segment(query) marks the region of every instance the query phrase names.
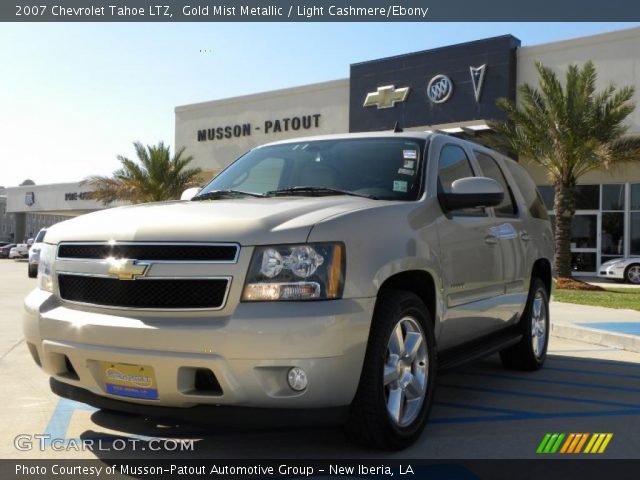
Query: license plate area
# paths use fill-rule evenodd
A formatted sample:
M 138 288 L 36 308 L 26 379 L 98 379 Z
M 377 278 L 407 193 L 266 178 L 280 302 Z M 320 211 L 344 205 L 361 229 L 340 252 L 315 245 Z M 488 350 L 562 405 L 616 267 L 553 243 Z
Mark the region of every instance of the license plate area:
M 109 362 L 102 362 L 102 367 L 104 386 L 106 392 L 113 395 L 134 398 L 154 400 L 158 398 L 157 384 L 153 367 L 145 365 L 128 364 Z

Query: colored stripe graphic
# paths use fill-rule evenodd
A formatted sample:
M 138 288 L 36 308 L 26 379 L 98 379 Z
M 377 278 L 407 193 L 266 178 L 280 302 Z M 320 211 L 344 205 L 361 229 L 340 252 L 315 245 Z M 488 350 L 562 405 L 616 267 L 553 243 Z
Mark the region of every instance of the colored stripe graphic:
M 590 454 L 599 453 L 603 453 L 611 440 L 613 433 L 596 433 L 598 434 L 593 434 L 593 436 L 586 448 L 584 453 L 592 453 Z
M 539 454 L 553 454 L 558 453 L 562 454 L 597 453 L 603 453 L 606 449 L 613 436 L 613 433 L 572 433 L 568 434 L 562 433 L 546 433 L 536 451 Z

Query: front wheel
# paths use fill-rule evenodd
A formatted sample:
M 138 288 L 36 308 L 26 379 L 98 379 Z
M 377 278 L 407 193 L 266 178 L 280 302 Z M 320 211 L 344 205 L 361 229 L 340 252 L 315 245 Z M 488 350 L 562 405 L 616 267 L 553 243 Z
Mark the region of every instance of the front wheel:
M 627 267 L 625 271 L 625 279 L 629 282 L 633 284 L 640 284 L 640 264 L 632 264 Z
M 38 265 L 34 264 L 29 264 L 28 267 L 28 277 L 31 278 L 36 278 L 37 276 L 38 269 Z
M 375 309 L 359 387 L 352 405 L 351 417 L 348 427 L 358 440 L 368 446 L 388 450 L 397 450 L 407 447 L 417 439 L 425 427 L 432 402 L 435 385 L 436 367 L 435 345 L 431 317 L 424 303 L 413 293 L 403 291 L 389 290 L 381 292 Z
M 500 352 L 501 360 L 506 368 L 530 371 L 541 369 L 546 358 L 550 326 L 549 303 L 547 290 L 543 282 L 537 278 L 533 278 L 531 285 L 527 303 L 520 321 L 520 326 L 523 336 L 519 343 Z

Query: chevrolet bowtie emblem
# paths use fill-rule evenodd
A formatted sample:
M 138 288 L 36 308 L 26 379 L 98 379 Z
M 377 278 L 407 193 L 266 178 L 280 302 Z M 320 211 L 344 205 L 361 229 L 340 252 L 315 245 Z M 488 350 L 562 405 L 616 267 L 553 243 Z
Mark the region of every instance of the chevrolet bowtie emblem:
M 133 280 L 139 276 L 144 276 L 149 265 L 147 264 L 137 264 L 138 261 L 133 259 L 119 259 L 109 258 L 107 260 L 109 265 L 108 272 L 109 274 L 117 276 L 121 280 Z
M 376 106 L 379 109 L 390 108 L 394 107 L 397 102 L 405 102 L 409 92 L 409 87 L 405 87 L 396 89 L 394 85 L 384 86 L 378 87 L 376 92 L 372 92 L 368 93 L 364 102 L 364 107 Z

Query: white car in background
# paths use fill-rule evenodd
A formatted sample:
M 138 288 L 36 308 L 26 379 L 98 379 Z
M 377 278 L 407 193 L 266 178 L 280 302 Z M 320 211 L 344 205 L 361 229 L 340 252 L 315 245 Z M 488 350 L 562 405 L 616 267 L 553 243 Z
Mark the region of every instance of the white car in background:
M 640 285 L 640 257 L 633 257 L 625 259 L 621 258 L 608 261 L 602 264 L 599 270 L 598 277 L 611 279 L 619 281 L 626 281 L 630 283 Z
M 46 228 L 42 228 L 38 233 L 28 253 L 28 276 L 31 278 L 36 278 L 38 269 L 39 259 L 41 247 L 46 233 Z
M 24 258 L 28 257 L 30 247 L 34 240 L 35 239 L 31 238 L 25 243 L 18 244 L 10 250 L 9 255 L 9 259 L 15 259 Z

